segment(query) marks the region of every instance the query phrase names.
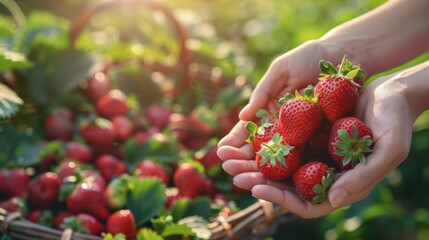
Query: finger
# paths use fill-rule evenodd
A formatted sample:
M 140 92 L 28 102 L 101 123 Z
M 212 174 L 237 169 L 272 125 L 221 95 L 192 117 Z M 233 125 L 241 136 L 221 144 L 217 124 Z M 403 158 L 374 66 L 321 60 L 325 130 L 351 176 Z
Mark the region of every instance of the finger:
M 231 130 L 230 132 L 219 141 L 218 146 L 219 147 L 225 146 L 229 146 L 240 147 L 244 145 L 247 138 L 248 138 L 249 134 L 249 132 L 245 129 L 246 121 L 239 121 Z
M 286 83 L 287 73 L 281 68 L 280 63 L 270 65 L 268 70 L 261 79 L 256 87 L 252 93 L 248 104 L 243 108 L 239 114 L 240 119 L 245 120 L 253 120 L 257 111 L 261 109 L 265 109 L 268 105 L 271 100 L 276 100 L 280 93 L 283 89 Z
M 257 172 L 258 170 L 255 161 L 241 160 L 228 160 L 223 163 L 222 166 L 225 171 L 226 172 L 231 175 L 234 176 L 241 173 L 250 172 Z
M 275 187 L 271 185 L 255 185 L 251 190 L 253 196 L 282 206 L 285 209 L 303 218 L 314 218 L 322 216 L 327 214 L 335 209 L 326 201 L 320 204 L 314 205 L 302 199 L 298 196 L 293 191 L 285 190 Z
M 218 157 L 224 161 L 232 159 L 236 159 L 249 160 L 255 159 L 255 154 L 253 149 L 250 144 L 247 144 L 243 146 L 238 148 L 230 146 L 222 146 L 218 148 L 217 153 Z
M 257 172 L 246 172 L 238 174 L 233 178 L 233 184 L 237 186 L 244 189 L 251 190 L 255 185 L 259 185 L 261 184 L 266 185 L 270 185 L 276 187 L 280 189 L 293 191 L 293 188 L 285 182 L 276 181 L 272 181 L 264 177 L 261 173 Z

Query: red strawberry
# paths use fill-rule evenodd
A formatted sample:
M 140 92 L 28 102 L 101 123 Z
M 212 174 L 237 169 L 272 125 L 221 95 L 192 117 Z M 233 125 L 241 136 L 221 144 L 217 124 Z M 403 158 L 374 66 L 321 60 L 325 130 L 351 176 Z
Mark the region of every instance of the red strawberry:
M 76 160 L 82 163 L 90 163 L 92 160 L 92 154 L 91 150 L 87 145 L 71 141 L 66 144 L 65 158 L 69 159 L 70 160 Z
M 256 155 L 256 163 L 259 171 L 268 179 L 277 181 L 286 179 L 288 177 L 296 170 L 300 163 L 300 155 L 298 150 L 294 147 L 287 144 L 279 134 L 275 134 L 272 139 L 268 142 L 262 144 L 262 148 Z
M 82 182 L 91 183 L 98 185 L 100 188 L 100 189 L 104 190 L 106 187 L 106 182 L 102 176 L 98 171 L 89 169 L 86 169 L 80 172 L 80 173 L 82 180 Z
M 154 126 L 158 128 L 158 129 L 162 129 L 168 125 L 170 116 L 173 113 L 171 109 L 167 107 L 160 104 L 155 103 L 150 105 L 146 111 L 146 116 L 149 121 L 151 126 Z
M 112 215 L 111 214 L 107 220 L 106 227 L 106 231 L 111 234 L 114 235 L 121 233 L 125 235 L 127 240 L 132 239 L 134 239 L 136 235 L 136 228 L 135 219 L 133 213 L 129 210 L 125 209 L 127 210 L 121 210 L 114 212 Z
M 56 229 L 62 229 L 61 226 L 66 218 L 73 216 L 73 214 L 71 212 L 67 211 L 59 211 L 55 216 L 53 222 L 53 227 Z
M 18 212 L 18 211 L 22 212 L 25 206 L 25 202 L 24 202 L 23 198 L 19 197 L 14 197 L 3 201 L 0 201 L 0 208 L 5 210 L 9 212 Z
M 25 170 L 21 168 L 15 168 L 17 169 L 4 170 L 0 171 L 0 199 L 8 199 L 14 197 L 22 197 L 26 194 L 30 179 Z
M 72 120 L 70 120 L 70 117 L 61 112 L 54 112 L 47 116 L 44 123 L 46 137 L 50 140 L 56 140 L 67 141 L 71 140 L 73 135 L 74 129 L 74 124 Z
M 63 223 L 60 226 L 61 229 L 71 229 L 75 232 L 80 233 L 86 233 L 92 235 L 98 236 L 103 232 L 104 228 L 104 227 L 101 222 L 91 215 L 90 214 L 80 213 L 75 216 L 71 216 L 64 219 Z
M 37 210 L 32 210 L 27 216 L 26 218 L 30 221 L 34 223 L 35 223 L 46 226 L 51 227 L 53 223 L 53 217 L 52 212 L 48 210 L 44 210 L 36 209 Z
M 312 149 L 319 155 L 326 156 L 328 156 L 328 146 L 330 131 L 332 127 L 332 123 L 324 119 L 317 130 L 316 131 L 309 139 L 309 144 Z
M 299 146 L 305 143 L 318 128 L 322 120 L 322 113 L 318 105 L 316 104 L 317 100 L 313 95 L 314 87 L 310 85 L 305 90 L 303 95 L 299 94 L 297 90 L 294 97 L 292 94 L 288 93 L 279 101 L 282 105 L 279 112 L 279 120 L 284 132 L 283 136 L 285 141 L 289 144 L 295 146 Z
M 218 136 L 222 137 L 228 134 L 231 130 L 236 124 L 239 120 L 238 116 L 239 114 L 239 109 L 237 108 L 233 108 L 233 109 L 225 113 L 223 113 L 217 116 L 218 127 L 216 132 Z
M 77 214 L 80 213 L 86 213 L 95 216 L 98 220 L 103 221 L 107 219 L 109 215 L 109 211 L 105 202 L 103 192 L 99 185 L 93 182 L 83 182 L 78 184 L 67 198 L 66 201 L 67 208 L 73 213 Z
M 154 177 L 158 178 L 166 185 L 168 185 L 170 180 L 169 175 L 166 169 L 161 165 L 151 160 L 147 159 L 145 159 L 138 164 L 134 170 L 134 174 L 135 173 L 141 177 Z
M 111 121 L 102 118 L 98 118 L 87 122 L 83 122 L 80 127 L 80 134 L 87 144 L 94 148 L 95 155 L 107 153 L 111 151 L 115 138 L 113 127 Z
M 123 116 L 114 116 L 111 121 L 113 125 L 113 128 L 116 139 L 120 141 L 124 141 L 128 139 L 132 133 L 133 131 L 133 127 L 132 123 L 127 117 Z
M 179 166 L 174 173 L 173 177 L 174 181 L 174 185 L 179 189 L 179 195 L 186 197 L 193 198 L 204 193 L 206 184 L 205 181 L 205 177 L 202 173 L 198 171 L 196 167 L 189 163 L 184 163 Z
M 219 166 L 222 162 L 222 160 L 218 157 L 217 152 L 217 146 L 210 143 L 208 145 L 203 148 L 195 152 L 194 158 L 202 164 L 206 170 L 208 170 L 214 167 Z
M 109 181 L 113 178 L 118 176 L 127 171 L 127 169 L 125 163 L 113 156 L 108 154 L 106 154 L 97 158 L 96 163 L 95 161 L 95 166 L 100 170 L 101 174 L 105 180 L 105 181 Z
M 305 164 L 299 167 L 294 174 L 292 178 L 296 187 L 296 188 L 303 198 L 315 204 L 320 203 L 327 199 L 327 194 L 331 185 L 333 184 L 334 180 L 334 169 L 329 167 L 328 165 L 322 162 L 317 161 L 313 161 Z
M 315 94 L 318 98 L 318 104 L 321 108 L 324 115 L 331 123 L 338 119 L 349 115 L 354 111 L 359 95 L 358 88 L 353 80 L 354 78 L 364 76 L 365 72 L 357 66 L 353 67 L 348 73 L 342 68 L 352 63 L 344 57 L 339 70 L 337 71 L 335 67 L 327 61 L 321 60 L 320 64 L 322 73 L 320 80 L 315 87 Z
M 87 95 L 93 103 L 96 103 L 99 99 L 110 91 L 113 87 L 112 88 L 112 83 L 111 81 L 105 73 L 99 72 L 92 77 L 86 80 L 87 84 L 87 85 L 85 89 L 84 89 Z
M 52 205 L 56 203 L 58 199 L 59 195 L 60 181 L 56 173 L 52 172 L 44 172 L 32 179 L 28 187 L 27 200 L 30 205 L 35 207 L 40 208 L 46 209 L 52 207 Z
M 61 184 L 62 184 L 64 180 L 66 177 L 74 175 L 78 170 L 79 168 L 79 164 L 78 166 L 77 162 L 67 160 L 61 163 L 56 170 L 56 172 Z
M 125 174 L 111 180 L 106 188 L 104 192 L 104 196 L 107 204 L 110 209 L 115 210 L 125 207 L 126 203 L 126 199 L 127 193 L 129 189 L 129 176 Z
M 276 119 L 273 118 L 268 121 L 263 123 L 258 127 L 255 123 L 250 121 L 246 123 L 246 130 L 250 133 L 248 138 L 246 141 L 250 143 L 254 151 L 257 152 L 261 150 L 261 148 L 262 144 L 269 141 L 273 138 L 274 134 L 278 133 L 283 136 L 283 131 L 281 127 L 280 122 Z
M 330 133 L 329 142 L 329 154 L 343 170 L 349 170 L 359 163 L 365 163 L 366 157 L 372 151 L 373 143 L 373 135 L 371 129 L 363 122 L 359 119 L 354 117 L 347 117 L 337 120 L 333 125 Z
M 127 114 L 129 110 L 129 108 L 127 104 L 127 98 L 125 94 L 121 91 L 117 89 L 113 89 L 115 90 L 110 90 L 107 94 L 103 95 L 97 102 L 96 104 L 96 108 L 99 114 L 110 119 L 116 116 L 122 116 Z

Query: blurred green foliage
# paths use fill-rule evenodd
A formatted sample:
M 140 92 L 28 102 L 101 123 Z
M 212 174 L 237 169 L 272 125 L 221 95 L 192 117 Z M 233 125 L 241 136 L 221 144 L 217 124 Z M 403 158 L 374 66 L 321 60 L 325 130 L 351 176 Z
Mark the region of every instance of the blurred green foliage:
M 384 3 L 386 0 L 300 0 L 278 1 L 254 0 L 161 0 L 165 5 L 174 10 L 174 14 L 186 28 L 189 38 L 187 43 L 193 52 L 193 61 L 219 67 L 224 72 L 231 75 L 244 75 L 256 83 L 274 58 L 309 40 L 320 37 L 332 28 L 371 10 Z M 429 193 L 425 191 L 429 185 L 429 163 L 427 159 L 429 155 L 429 111 L 417 119 L 410 153 L 406 161 L 402 164 L 366 198 L 350 207 L 338 210 L 322 218 L 309 220 L 295 220 L 280 226 L 272 238 L 277 239 L 390 239 L 429 239 Z M 156 60 L 168 58 L 167 52 L 177 53 L 178 48 L 173 41 L 164 41 L 174 39 L 174 33 L 154 27 L 142 27 L 157 22 L 156 18 L 145 18 L 137 13 L 132 20 L 128 8 L 126 13 L 130 17 L 121 22 L 120 15 L 113 18 L 97 18 L 99 24 L 91 25 L 93 31 L 116 20 L 122 28 L 126 28 L 125 32 L 108 32 L 110 37 L 101 48 L 95 44 L 88 32 L 84 33 L 79 41 L 83 49 L 99 50 L 105 58 L 116 59 L 129 56 L 135 57 L 146 56 L 151 47 L 143 54 L 140 50 L 147 45 L 169 49 L 162 55 L 150 54 Z M 35 11 L 51 12 L 59 18 L 54 21 L 45 15 L 39 15 L 38 21 L 27 18 L 28 22 L 42 24 L 44 20 L 57 24 L 58 31 L 65 31 L 76 16 L 89 6 L 98 1 L 72 0 L 64 0 L 61 4 L 46 0 L 35 1 L 29 0 L 20 0 L 19 4 L 27 17 L 32 15 Z M 57 37 L 50 47 L 63 48 L 66 44 L 65 39 L 67 32 L 49 37 L 52 30 L 43 35 L 39 31 L 38 37 L 47 37 L 39 41 L 46 43 L 53 37 Z M 17 45 L 20 52 L 28 53 L 26 46 L 41 43 L 29 37 L 33 33 L 24 31 L 27 35 L 22 37 Z M 372 79 L 382 75 L 429 59 L 429 54 L 426 53 L 404 65 L 384 73 L 376 75 Z M 133 44 L 121 45 L 119 35 L 141 31 L 135 39 L 127 39 Z M 11 28 L 2 28 L 7 30 L 1 36 L 10 36 Z M 1 8 L 2 15 L 9 15 L 9 11 Z M 115 40 L 115 45 L 111 44 L 111 39 Z

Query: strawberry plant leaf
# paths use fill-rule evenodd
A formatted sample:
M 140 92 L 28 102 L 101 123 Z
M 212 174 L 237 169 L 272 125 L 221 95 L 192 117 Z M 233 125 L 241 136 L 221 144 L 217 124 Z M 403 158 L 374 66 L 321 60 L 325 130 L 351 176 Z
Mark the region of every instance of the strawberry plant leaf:
M 165 191 L 165 186 L 159 179 L 155 178 L 147 178 L 141 179 L 137 177 L 131 180 L 130 185 L 130 189 L 127 194 L 127 200 L 126 207 L 134 214 L 137 226 L 140 227 L 147 223 L 150 219 L 159 213 L 164 206 L 166 200 Z
M 191 228 L 185 225 L 176 224 L 172 224 L 165 227 L 164 231 L 161 234 L 162 237 L 179 236 L 195 237 L 196 235 L 192 230 Z
M 137 236 L 137 240 L 163 240 L 164 238 L 154 231 L 148 228 L 142 228 L 139 232 Z
M 171 208 L 171 214 L 173 218 L 174 221 L 176 222 L 183 218 L 189 205 L 190 203 L 190 201 L 188 199 L 182 198 L 174 202 Z
M 32 66 L 32 63 L 28 60 L 24 54 L 16 52 L 9 51 L 5 51 L 1 49 L 0 50 L 0 72 L 4 72 L 13 69 L 13 70 L 24 69 L 28 68 Z
M 15 114 L 19 109 L 19 105 L 23 105 L 23 100 L 12 90 L 4 84 L 0 83 L 0 119 L 5 119 L 9 118 Z

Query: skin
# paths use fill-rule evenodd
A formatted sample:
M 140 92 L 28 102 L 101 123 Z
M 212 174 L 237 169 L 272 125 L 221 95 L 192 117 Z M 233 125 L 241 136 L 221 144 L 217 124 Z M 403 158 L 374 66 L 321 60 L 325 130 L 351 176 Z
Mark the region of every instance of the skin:
M 279 107 L 277 100 L 287 92 L 291 92 L 317 82 L 317 77 L 320 72 L 318 63 L 320 59 L 325 59 L 337 64 L 345 54 L 354 63 L 359 63 L 369 76 L 401 64 L 429 49 L 429 18 L 426 11 L 429 7 L 429 1 L 422 0 L 410 1 L 391 1 L 368 13 L 335 28 L 319 39 L 310 41 L 282 55 L 273 62 L 252 93 L 248 105 L 244 107 L 239 116 L 241 120 L 236 125 L 219 143 L 218 155 L 224 161 L 223 167 L 226 172 L 233 176 L 233 183 L 239 187 L 250 190 L 253 196 L 275 203 L 303 218 L 314 218 L 324 216 L 337 208 L 345 206 L 361 200 L 367 196 L 376 185 L 386 177 L 389 173 L 406 159 L 410 148 L 413 126 L 416 119 L 423 111 L 429 108 L 429 101 L 425 100 L 429 94 L 429 61 L 390 75 L 378 78 L 362 89 L 355 115 L 366 123 L 373 131 L 375 146 L 372 153 L 368 156 L 366 164 L 359 164 L 353 169 L 344 173 L 334 184 L 329 191 L 328 200 L 318 205 L 314 205 L 302 199 L 292 187 L 280 182 L 274 182 L 266 179 L 258 171 L 254 160 L 255 156 L 250 145 L 245 143 L 248 133 L 243 126 L 248 120 L 255 120 L 255 112 L 262 108 L 274 111 Z M 401 34 L 395 33 L 401 28 Z

